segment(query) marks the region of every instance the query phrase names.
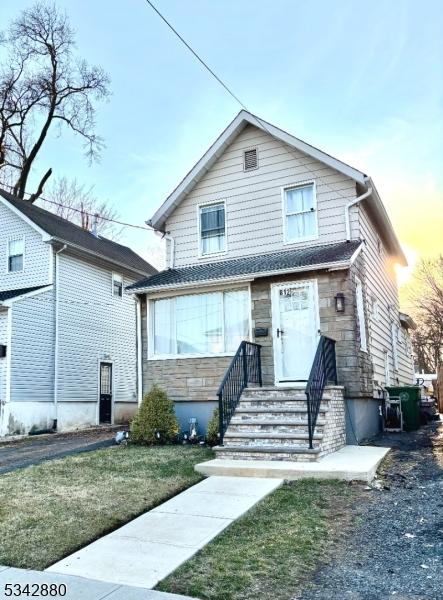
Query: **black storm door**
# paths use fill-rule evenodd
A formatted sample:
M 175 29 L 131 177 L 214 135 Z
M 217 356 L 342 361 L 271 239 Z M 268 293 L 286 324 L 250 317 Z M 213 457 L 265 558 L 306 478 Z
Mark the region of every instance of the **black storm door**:
M 112 417 L 112 364 L 103 362 L 100 365 L 100 393 L 99 416 L 99 423 L 111 423 Z

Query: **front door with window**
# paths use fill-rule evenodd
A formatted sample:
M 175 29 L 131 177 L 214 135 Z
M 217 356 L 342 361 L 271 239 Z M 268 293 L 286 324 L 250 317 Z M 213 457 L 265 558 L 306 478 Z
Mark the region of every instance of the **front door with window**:
M 293 383 L 307 381 L 316 351 L 319 337 L 319 323 L 317 293 L 317 286 L 315 281 L 272 285 L 272 315 L 275 376 L 276 384 L 287 385 Z
M 111 423 L 112 419 L 112 363 L 102 362 L 100 365 L 100 388 L 99 411 L 99 423 Z

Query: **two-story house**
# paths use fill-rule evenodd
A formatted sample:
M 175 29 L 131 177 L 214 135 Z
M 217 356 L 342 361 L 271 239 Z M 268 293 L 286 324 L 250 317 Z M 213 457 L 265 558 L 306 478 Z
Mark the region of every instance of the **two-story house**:
M 123 293 L 124 287 L 143 277 L 157 273 L 154 268 L 129 248 L 89 232 L 49 212 L 0 190 L 0 436 L 54 428 L 65 430 L 106 423 L 127 422 L 135 412 L 142 391 L 138 377 L 141 355 L 137 340 L 138 305 L 135 298 Z
M 372 180 L 365 174 L 247 112 L 241 111 L 148 222 L 166 236 L 168 268 L 129 287 L 141 297 L 144 389 L 155 383 L 164 388 L 175 401 L 176 412 L 184 425 L 188 417 L 196 417 L 203 429 L 214 408 L 220 404 L 224 455 L 234 457 L 306 458 L 307 440 L 313 453 L 325 452 L 344 444 L 345 417 L 348 421 L 348 440 L 366 437 L 379 430 L 379 406 L 386 385 L 413 383 L 413 367 L 405 322 L 401 323 L 394 265 L 407 263 L 390 221 Z M 243 340 L 251 343 L 239 349 Z M 310 406 L 304 391 L 309 391 Z

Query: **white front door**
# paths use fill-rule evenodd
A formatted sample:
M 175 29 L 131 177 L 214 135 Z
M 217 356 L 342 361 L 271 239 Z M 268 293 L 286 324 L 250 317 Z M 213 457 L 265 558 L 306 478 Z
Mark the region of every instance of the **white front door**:
M 311 369 L 319 338 L 319 321 L 316 280 L 272 285 L 272 316 L 275 376 L 276 384 L 288 384 L 300 381 L 307 381 Z

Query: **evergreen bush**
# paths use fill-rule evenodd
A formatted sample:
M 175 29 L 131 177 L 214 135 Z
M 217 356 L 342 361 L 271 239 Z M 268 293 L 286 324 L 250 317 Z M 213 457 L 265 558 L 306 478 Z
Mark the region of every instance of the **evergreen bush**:
M 212 446 L 219 444 L 219 409 L 215 407 L 211 418 L 207 425 L 206 440 L 207 443 Z
M 131 441 L 137 444 L 147 445 L 162 444 L 174 441 L 179 433 L 179 427 L 177 419 L 175 415 L 173 402 L 161 388 L 155 384 L 144 397 L 138 411 L 131 424 Z

